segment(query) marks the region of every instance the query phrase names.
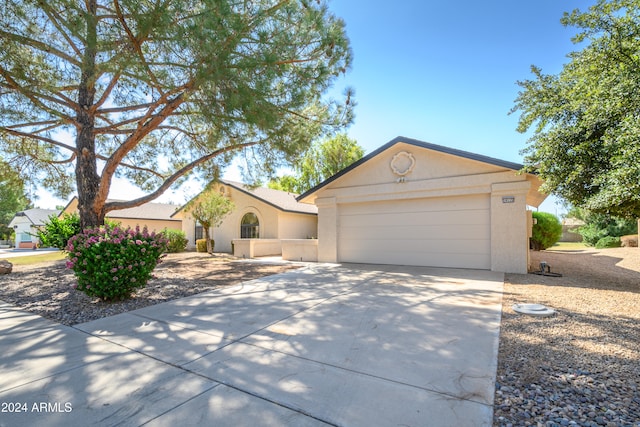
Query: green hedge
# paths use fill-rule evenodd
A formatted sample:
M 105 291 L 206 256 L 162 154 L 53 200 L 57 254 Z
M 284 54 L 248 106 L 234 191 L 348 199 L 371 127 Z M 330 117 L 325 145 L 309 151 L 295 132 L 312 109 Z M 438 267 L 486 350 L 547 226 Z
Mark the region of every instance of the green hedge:
M 621 245 L 621 241 L 619 237 L 610 236 L 606 236 L 606 237 L 599 239 L 595 246 L 595 248 L 600 249 L 607 248 L 620 247 Z
M 196 242 L 196 248 L 197 252 L 207 252 L 207 250 L 206 239 L 197 239 Z M 213 252 L 214 244 L 214 240 L 210 239 L 212 250 Z
M 185 232 L 180 230 L 170 229 L 165 228 L 162 232 L 164 236 L 168 241 L 167 252 L 172 253 L 176 253 L 185 251 L 188 243 Z
M 532 231 L 531 245 L 534 250 L 544 250 L 554 245 L 562 237 L 562 224 L 556 216 L 550 213 L 542 212 L 533 212 L 534 223 Z

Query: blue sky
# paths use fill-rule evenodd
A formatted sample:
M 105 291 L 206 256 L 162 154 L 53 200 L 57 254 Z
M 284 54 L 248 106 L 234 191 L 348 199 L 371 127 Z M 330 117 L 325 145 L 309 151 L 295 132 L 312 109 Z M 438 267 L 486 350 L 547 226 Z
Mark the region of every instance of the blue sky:
M 575 30 L 561 26 L 560 21 L 563 11 L 588 6 L 587 2 L 559 0 L 466 2 L 431 2 L 404 0 L 396 2 L 373 1 L 363 8 L 362 2 L 336 1 L 330 3 L 333 11 L 345 20 L 354 53 L 353 69 L 337 86 L 354 86 L 358 103 L 355 122 L 347 132 L 369 152 L 399 135 L 519 162 L 523 159 L 519 152 L 525 145 L 528 136 L 516 133 L 518 114 L 508 115 L 519 90 L 516 81 L 531 78 L 530 67 L 533 63 L 549 73 L 558 73 L 567 59 L 565 55 L 577 47 L 569 40 Z
M 548 73 L 558 73 L 566 62 L 568 53 L 579 48 L 570 41 L 576 29 L 564 27 L 560 22 L 563 12 L 579 8 L 585 10 L 593 3 L 588 1 L 528 0 L 500 0 L 455 2 L 437 1 L 402 0 L 397 2 L 377 1 L 334 1 L 329 4 L 333 12 L 345 20 L 354 53 L 353 67 L 350 73 L 338 83 L 337 88 L 348 85 L 355 88 L 357 104 L 355 122 L 347 131 L 368 153 L 399 135 L 515 162 L 522 163 L 523 157 L 520 153 L 530 135 L 516 132 L 518 114 L 508 114 L 519 91 L 516 81 L 531 78 L 530 67 L 533 63 Z M 564 210 L 549 198 L 540 209 L 554 213 L 560 213 Z
M 594 2 L 571 0 L 501 0 L 452 2 L 415 0 L 382 1 L 331 0 L 328 7 L 338 16 L 345 20 L 354 55 L 353 67 L 347 75 L 336 82 L 335 91 L 339 96 L 346 85 L 354 88 L 357 102 L 355 123 L 346 131 L 369 153 L 399 135 L 520 163 L 523 149 L 529 136 L 516 133 L 518 114 L 508 115 L 519 90 L 516 81 L 531 78 L 530 67 L 533 63 L 548 73 L 556 73 L 560 71 L 570 51 L 579 49 L 569 40 L 576 30 L 563 27 L 560 22 L 563 12 L 587 8 Z M 109 196 L 116 198 L 136 198 L 140 193 L 119 181 Z M 557 214 L 563 210 L 550 198 L 540 209 Z M 54 207 L 57 202 L 43 193 L 36 204 L 42 207 Z M 176 193 L 164 196 L 160 200 L 181 203 L 183 195 Z M 239 180 L 238 173 L 231 167 L 224 176 Z M 198 192 L 197 188 L 187 190 L 189 197 Z

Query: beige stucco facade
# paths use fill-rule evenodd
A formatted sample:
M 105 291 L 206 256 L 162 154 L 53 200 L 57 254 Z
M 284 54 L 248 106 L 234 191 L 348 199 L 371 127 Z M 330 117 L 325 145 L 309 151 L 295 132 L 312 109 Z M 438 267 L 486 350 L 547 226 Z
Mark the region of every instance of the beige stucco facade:
M 258 220 L 258 231 L 260 240 L 303 239 L 309 239 L 317 236 L 317 217 L 315 209 L 308 210 L 307 206 L 302 206 L 306 212 L 296 212 L 288 209 L 290 203 L 295 210 L 294 205 L 298 205 L 294 195 L 262 188 L 256 189 L 251 189 L 240 184 L 223 181 L 216 185 L 216 189 L 222 193 L 234 203 L 235 208 L 223 221 L 220 226 L 216 227 L 211 231 L 215 244 L 215 252 L 232 252 L 232 241 L 241 238 L 241 225 L 243 217 L 248 214 L 255 214 Z M 196 222 L 185 210 L 180 210 L 173 216 L 182 220 L 182 228 L 188 239 L 190 248 L 195 247 Z M 266 242 L 258 242 L 258 246 L 265 246 L 260 244 Z M 254 256 L 259 256 L 263 253 L 260 252 Z M 281 253 L 279 248 L 277 254 Z
M 526 273 L 528 268 L 529 239 L 531 227 L 527 206 L 538 206 L 546 197 L 537 191 L 541 183 L 536 175 L 518 173 L 520 166 L 511 163 L 400 137 L 298 198 L 301 202 L 312 203 L 318 207 L 318 262 L 352 262 L 490 269 L 496 271 Z

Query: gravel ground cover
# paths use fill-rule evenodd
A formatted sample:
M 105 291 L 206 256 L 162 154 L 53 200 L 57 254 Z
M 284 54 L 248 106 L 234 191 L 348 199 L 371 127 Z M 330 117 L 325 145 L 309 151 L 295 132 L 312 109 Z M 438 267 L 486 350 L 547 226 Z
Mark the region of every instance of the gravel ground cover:
M 271 264 L 242 261 L 226 255 L 211 255 L 193 252 L 186 252 L 177 254 L 169 254 L 154 270 L 154 279 L 150 280 L 145 288 L 138 290 L 134 298 L 119 302 L 102 302 L 70 287 L 76 282 L 72 271 L 66 268 L 64 261 L 53 262 L 23 266 L 14 266 L 11 274 L 0 276 L 0 300 L 18 306 L 49 319 L 65 325 L 74 325 L 203 292 L 223 286 L 230 286 L 245 281 L 283 272 L 290 269 L 300 267 L 290 264 Z
M 508 274 L 505 281 L 496 389 L 494 407 L 494 426 L 640 426 L 640 248 L 615 248 L 602 250 L 550 251 L 532 252 L 532 264 L 537 266 L 542 260 L 552 266 L 552 272 L 562 273 L 562 277 Z M 511 309 L 514 303 L 539 303 L 555 309 L 557 313 L 553 317 L 539 318 L 518 314 Z

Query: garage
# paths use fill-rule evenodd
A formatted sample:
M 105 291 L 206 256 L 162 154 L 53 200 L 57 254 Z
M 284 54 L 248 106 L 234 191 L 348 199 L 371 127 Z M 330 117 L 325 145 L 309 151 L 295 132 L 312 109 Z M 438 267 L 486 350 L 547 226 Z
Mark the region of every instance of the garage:
M 547 197 L 539 191 L 542 182 L 537 175 L 521 172 L 522 165 L 482 155 L 402 137 L 398 137 L 296 198 L 303 203 L 314 203 L 318 209 L 318 228 L 317 259 L 321 262 L 384 264 L 479 269 L 513 273 L 527 273 L 529 265 L 529 240 L 532 224 L 531 209 L 540 205 Z
M 488 195 L 475 195 L 471 197 L 453 197 L 412 199 L 366 203 L 341 204 L 339 208 L 338 249 L 338 260 L 342 262 L 412 265 L 486 269 L 491 268 L 490 201 Z

